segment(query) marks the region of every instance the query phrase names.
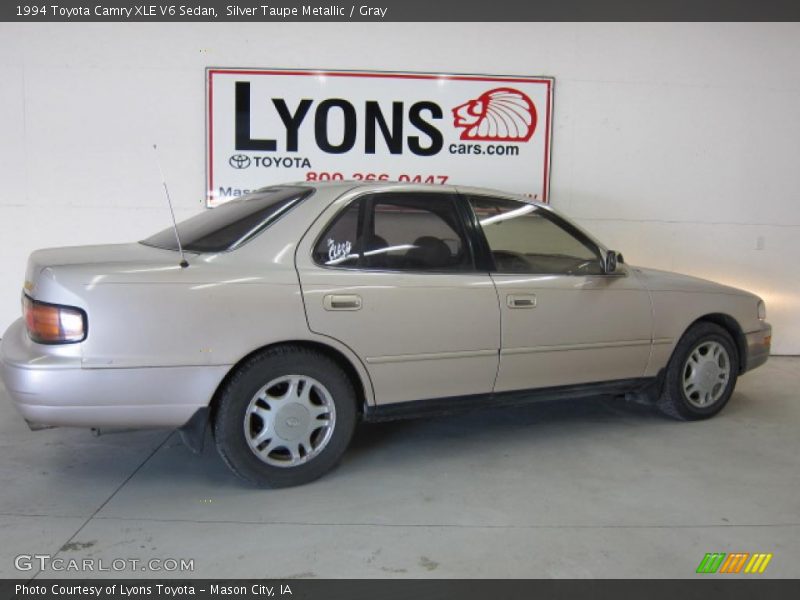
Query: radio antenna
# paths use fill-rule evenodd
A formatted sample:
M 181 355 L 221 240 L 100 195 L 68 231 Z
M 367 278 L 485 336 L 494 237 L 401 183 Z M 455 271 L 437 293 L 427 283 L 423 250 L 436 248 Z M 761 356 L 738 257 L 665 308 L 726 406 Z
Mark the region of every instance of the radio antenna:
M 153 144 L 155 159 L 161 178 L 171 216 L 176 240 L 181 259 L 179 264 L 181 268 L 185 268 L 189 266 L 189 264 L 185 257 L 176 222 L 174 211 L 165 177 L 159 161 L 158 154 L 157 145 Z

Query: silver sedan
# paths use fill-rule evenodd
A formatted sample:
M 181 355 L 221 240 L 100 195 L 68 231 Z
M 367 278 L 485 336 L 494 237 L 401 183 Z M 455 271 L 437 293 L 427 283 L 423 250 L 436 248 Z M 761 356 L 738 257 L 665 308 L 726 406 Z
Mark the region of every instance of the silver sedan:
M 269 187 L 205 212 L 138 243 L 38 250 L 30 256 L 23 293 L 23 317 L 11 325 L 0 344 L 3 382 L 31 428 L 62 426 L 105 428 L 178 427 L 190 448 L 199 449 L 209 426 L 223 460 L 240 476 L 258 484 L 276 487 L 310 482 L 333 467 L 346 449 L 357 422 L 439 414 L 463 409 L 613 393 L 652 403 L 669 416 L 687 420 L 708 418 L 724 408 L 739 375 L 767 361 L 771 336 L 763 302 L 752 293 L 690 277 L 626 265 L 622 256 L 546 205 L 497 191 L 458 187 L 338 182 Z M 186 255 L 180 256 L 176 232 Z

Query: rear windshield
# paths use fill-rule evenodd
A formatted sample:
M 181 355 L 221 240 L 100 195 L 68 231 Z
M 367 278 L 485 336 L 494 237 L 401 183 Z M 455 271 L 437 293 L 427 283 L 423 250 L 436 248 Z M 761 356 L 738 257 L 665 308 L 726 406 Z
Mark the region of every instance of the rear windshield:
M 304 199 L 314 192 L 310 188 L 282 186 L 262 189 L 203 212 L 178 224 L 178 231 L 183 249 L 187 251 L 202 253 L 232 250 L 262 232 Z M 172 250 L 178 249 L 174 228 L 170 227 L 140 242 L 145 245 Z

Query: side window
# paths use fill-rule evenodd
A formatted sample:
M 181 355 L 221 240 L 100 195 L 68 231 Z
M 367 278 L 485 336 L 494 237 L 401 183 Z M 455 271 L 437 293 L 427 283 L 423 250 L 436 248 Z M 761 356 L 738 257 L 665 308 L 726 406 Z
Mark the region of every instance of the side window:
M 534 205 L 509 200 L 474 196 L 469 199 L 487 240 L 498 272 L 503 273 L 533 273 L 583 275 L 603 273 L 600 255 L 595 247 L 578 232 L 561 225 L 558 219 Z
M 361 202 L 356 201 L 348 206 L 344 211 L 337 216 L 322 236 L 318 240 L 313 252 L 313 259 L 317 264 L 329 266 L 356 267 L 359 259 L 356 246 L 358 239 L 358 222 Z
M 318 241 L 314 251 L 314 260 L 321 265 L 369 269 L 433 272 L 473 270 L 472 255 L 453 196 L 445 193 L 404 193 L 380 193 L 360 198 L 339 215 Z

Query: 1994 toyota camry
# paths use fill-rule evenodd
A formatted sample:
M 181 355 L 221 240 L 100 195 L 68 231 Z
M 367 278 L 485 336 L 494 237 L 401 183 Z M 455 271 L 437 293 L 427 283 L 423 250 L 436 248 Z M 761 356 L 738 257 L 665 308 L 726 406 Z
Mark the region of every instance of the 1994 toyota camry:
M 598 394 L 627 394 L 653 403 L 672 418 L 705 419 L 721 410 L 732 394 L 737 376 L 766 362 L 772 337 L 763 302 L 751 293 L 690 277 L 625 265 L 621 256 L 548 207 L 502 192 L 456 187 L 338 182 L 269 187 L 195 216 L 176 227 L 187 257 L 184 262 L 172 227 L 139 243 L 38 250 L 29 259 L 23 297 L 24 318 L 14 322 L 1 340 L 2 377 L 9 394 L 31 427 L 74 426 L 101 428 L 178 427 L 190 447 L 198 450 L 208 423 L 222 458 L 240 477 L 262 485 L 283 486 L 309 482 L 331 469 L 346 449 L 357 421 L 430 415 L 459 409 Z

